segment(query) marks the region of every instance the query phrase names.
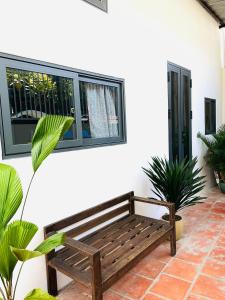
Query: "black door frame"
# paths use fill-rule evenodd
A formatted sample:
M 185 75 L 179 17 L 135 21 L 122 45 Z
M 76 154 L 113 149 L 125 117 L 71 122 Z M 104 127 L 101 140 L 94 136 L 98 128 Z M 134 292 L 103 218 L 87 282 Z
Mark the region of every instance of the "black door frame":
M 172 100 L 171 77 L 171 72 L 174 72 L 178 74 L 178 113 L 179 111 L 178 118 L 178 124 L 180 125 L 178 128 L 178 136 L 179 158 L 181 161 L 184 157 L 184 136 L 183 138 L 184 130 L 184 96 L 183 98 L 184 90 L 184 82 L 182 79 L 183 76 L 187 76 L 189 80 L 190 89 L 189 90 L 189 113 L 188 111 L 189 119 L 188 117 L 189 123 L 188 125 L 189 129 L 189 160 L 192 156 L 192 102 L 191 91 L 192 85 L 191 72 L 190 70 L 168 61 L 167 64 L 168 86 L 168 124 L 169 128 L 168 132 L 169 136 L 169 158 L 171 162 L 173 159 L 173 151 L 172 124 L 173 119 L 172 110 Z

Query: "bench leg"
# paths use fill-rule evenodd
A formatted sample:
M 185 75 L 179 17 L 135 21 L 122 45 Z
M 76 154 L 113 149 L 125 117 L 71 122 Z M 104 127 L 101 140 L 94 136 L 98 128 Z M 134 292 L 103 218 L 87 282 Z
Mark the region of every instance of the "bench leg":
M 103 300 L 102 281 L 101 271 L 101 267 L 100 252 L 97 253 L 96 253 L 91 257 L 92 273 L 92 300 Z
M 171 256 L 175 256 L 176 254 L 176 232 L 177 231 L 173 230 L 170 235 L 170 242 L 171 252 Z
M 103 300 L 103 294 L 101 288 L 92 286 L 92 300 Z
M 48 293 L 53 296 L 57 296 L 58 295 L 57 278 L 56 270 L 49 266 L 47 266 L 47 279 Z

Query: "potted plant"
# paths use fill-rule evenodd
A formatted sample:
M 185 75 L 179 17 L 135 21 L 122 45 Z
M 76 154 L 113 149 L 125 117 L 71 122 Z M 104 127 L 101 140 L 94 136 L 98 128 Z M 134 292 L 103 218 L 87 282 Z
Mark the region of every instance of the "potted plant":
M 204 179 L 205 176 L 198 176 L 201 171 L 201 168 L 196 168 L 197 158 L 190 160 L 185 159 L 180 162 L 176 161 L 174 162 L 170 162 L 166 159 L 162 159 L 158 157 L 152 157 L 152 163 L 149 163 L 149 168 L 143 168 L 144 171 L 153 185 L 154 187 L 153 192 L 160 200 L 174 203 L 175 205 L 176 236 L 177 240 L 182 236 L 183 230 L 183 221 L 181 216 L 177 214 L 180 211 L 185 208 L 202 202 L 200 201 L 206 198 L 204 197 L 200 197 L 198 194 L 204 187 L 205 182 Z M 169 215 L 167 214 L 163 216 L 163 220 L 169 221 Z
M 23 265 L 27 260 L 47 254 L 58 246 L 64 244 L 64 235 L 61 233 L 57 233 L 49 237 L 33 250 L 26 249 L 36 233 L 38 229 L 36 225 L 30 222 L 23 220 L 23 215 L 28 195 L 33 179 L 42 163 L 54 149 L 63 135 L 71 126 L 74 120 L 73 118 L 60 116 L 47 116 L 40 119 L 37 125 L 32 141 L 32 163 L 34 172 L 31 178 L 30 183 L 23 202 L 20 220 L 11 221 L 15 214 L 18 210 L 22 203 L 23 197 L 22 185 L 19 177 L 16 171 L 12 166 L 0 163 L 0 184 L 1 188 L 0 201 L 0 300 L 14 300 L 16 296 L 16 291 Z M 35 289 L 25 296 L 24 300 L 51 300 L 56 298 L 41 289 Z M 19 272 L 15 275 L 15 267 L 21 261 Z
M 204 136 L 204 135 L 199 132 L 197 135 L 198 138 L 202 140 L 202 142 L 206 145 L 207 149 L 207 152 L 204 158 L 205 158 L 206 163 L 213 169 L 216 179 L 217 182 L 222 192 L 225 193 L 225 124 L 218 129 L 216 133 L 209 137 Z

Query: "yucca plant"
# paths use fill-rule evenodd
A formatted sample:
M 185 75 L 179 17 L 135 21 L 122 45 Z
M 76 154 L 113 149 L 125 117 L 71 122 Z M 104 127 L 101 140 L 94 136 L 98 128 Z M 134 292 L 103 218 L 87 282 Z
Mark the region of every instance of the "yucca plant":
M 0 164 L 0 187 L 1 191 L 0 196 L 0 279 L 1 283 L 0 288 L 0 300 L 14 300 L 16 295 L 16 290 L 23 265 L 28 260 L 48 253 L 64 242 L 64 235 L 61 233 L 57 233 L 48 238 L 33 250 L 26 249 L 39 228 L 35 224 L 23 220 L 23 215 L 29 191 L 34 177 L 38 169 L 42 163 L 54 149 L 63 135 L 71 126 L 74 120 L 73 118 L 61 116 L 47 116 L 40 119 L 37 125 L 32 141 L 32 163 L 34 172 L 31 178 L 29 186 L 23 202 L 20 220 L 11 221 L 17 211 L 22 203 L 23 197 L 22 185 L 19 177 L 15 169 L 7 164 Z M 23 299 L 28 300 L 49 300 L 56 299 L 40 289 L 34 289 Z M 15 275 L 15 266 L 21 261 L 21 265 L 18 274 Z
M 204 187 L 205 182 L 204 180 L 205 176 L 199 176 L 202 169 L 200 168 L 196 168 L 197 158 L 190 160 L 185 159 L 180 162 L 176 161 L 174 162 L 170 162 L 166 159 L 162 159 L 158 157 L 153 157 L 151 163 L 149 163 L 149 168 L 142 168 L 155 188 L 152 190 L 157 197 L 163 201 L 173 202 L 175 205 L 175 209 L 176 213 L 186 207 L 194 205 L 202 202 L 200 201 L 206 198 L 198 195 L 198 194 Z

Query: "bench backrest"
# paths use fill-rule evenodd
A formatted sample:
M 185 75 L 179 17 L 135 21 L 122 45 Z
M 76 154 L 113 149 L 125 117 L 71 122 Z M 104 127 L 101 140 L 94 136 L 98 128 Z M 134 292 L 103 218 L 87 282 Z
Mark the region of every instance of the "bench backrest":
M 128 216 L 129 215 L 134 214 L 134 203 L 133 199 L 134 193 L 133 191 L 130 192 L 115 198 L 91 208 L 58 221 L 49 225 L 44 228 L 45 236 L 47 236 L 52 233 L 62 230 L 69 237 L 74 237 L 94 228 L 95 227 L 112 219 L 126 212 Z M 88 221 L 74 227 L 72 225 L 76 225 L 76 223 L 80 222 L 97 214 L 105 210 L 114 207 L 112 206 L 117 206 L 117 207 L 111 210 L 106 212 L 106 213 L 89 220 Z M 69 230 L 65 231 L 63 229 L 72 226 Z M 127 202 L 122 205 L 118 206 L 122 202 Z

